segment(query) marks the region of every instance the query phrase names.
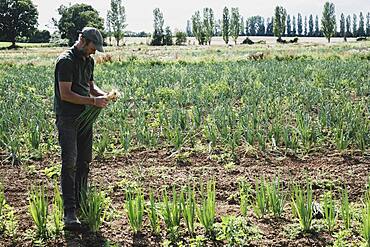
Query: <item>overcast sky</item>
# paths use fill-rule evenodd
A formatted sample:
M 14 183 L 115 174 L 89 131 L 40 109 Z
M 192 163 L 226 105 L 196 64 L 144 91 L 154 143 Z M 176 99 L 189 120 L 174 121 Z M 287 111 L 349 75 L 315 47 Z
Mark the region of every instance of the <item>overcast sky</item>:
M 240 14 L 244 17 L 255 15 L 260 15 L 264 17 L 269 17 L 273 15 L 274 8 L 278 5 L 285 7 L 288 13 L 295 16 L 299 12 L 303 15 L 315 14 L 321 15 L 322 10 L 325 0 L 227 0 L 185 0 L 181 1 L 169 0 L 122 0 L 126 9 L 126 21 L 128 25 L 126 30 L 135 31 L 144 31 L 151 32 L 153 28 L 153 11 L 157 6 L 161 10 L 164 16 L 165 26 L 170 26 L 172 30 L 176 29 L 185 30 L 186 22 L 196 10 L 200 10 L 206 7 L 211 7 L 214 11 L 215 15 L 215 19 L 221 19 L 222 15 L 222 11 L 225 6 L 232 7 L 239 7 Z M 32 0 L 39 10 L 39 29 L 51 29 L 52 26 L 51 21 L 52 17 L 59 19 L 60 17 L 57 12 L 58 7 L 63 4 L 64 5 L 79 3 L 85 3 L 94 7 L 105 20 L 110 5 L 110 0 Z M 346 15 L 355 13 L 358 15 L 362 11 L 366 19 L 366 12 L 370 12 L 370 0 L 331 0 L 335 5 L 335 10 L 338 19 L 342 12 Z

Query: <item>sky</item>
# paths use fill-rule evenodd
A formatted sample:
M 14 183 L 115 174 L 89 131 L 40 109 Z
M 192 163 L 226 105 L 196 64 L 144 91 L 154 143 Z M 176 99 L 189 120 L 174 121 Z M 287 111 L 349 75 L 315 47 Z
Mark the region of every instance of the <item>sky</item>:
M 165 26 L 170 26 L 172 30 L 181 30 L 185 31 L 187 20 L 189 20 L 196 10 L 201 10 L 206 7 L 212 8 L 214 12 L 216 20 L 222 18 L 222 11 L 225 6 L 230 7 L 238 7 L 240 13 L 245 19 L 250 16 L 255 15 L 260 15 L 266 18 L 272 16 L 276 6 L 280 5 L 286 8 L 288 14 L 293 15 L 300 13 L 304 16 L 312 14 L 321 16 L 322 11 L 325 0 L 227 0 L 185 0 L 181 1 L 171 0 L 122 0 L 126 10 L 126 15 L 127 31 L 141 32 L 140 31 L 152 32 L 153 28 L 153 10 L 158 7 L 162 11 L 164 18 Z M 110 0 L 36 0 L 32 2 L 37 6 L 39 13 L 39 29 L 44 29 L 53 30 L 52 18 L 60 19 L 57 10 L 60 5 L 66 5 L 78 3 L 83 3 L 88 4 L 95 8 L 99 13 L 101 17 L 106 18 L 108 9 L 110 8 Z M 366 19 L 366 12 L 370 12 L 370 0 L 332 0 L 331 2 L 335 4 L 335 12 L 338 19 L 342 12 L 346 15 L 356 13 L 358 16 L 361 11 Z

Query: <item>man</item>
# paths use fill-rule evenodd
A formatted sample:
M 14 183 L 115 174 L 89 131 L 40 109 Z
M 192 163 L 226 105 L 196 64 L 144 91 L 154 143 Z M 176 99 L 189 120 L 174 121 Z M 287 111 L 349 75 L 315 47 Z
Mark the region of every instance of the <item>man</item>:
M 62 168 L 61 175 L 61 180 L 62 194 L 64 205 L 64 217 L 65 229 L 70 230 L 81 230 L 81 224 L 76 215 L 76 211 L 79 207 L 80 192 L 87 189 L 87 179 L 89 171 L 89 164 L 92 159 L 92 129 L 83 132 L 79 130 L 76 124 L 76 119 L 84 110 L 86 105 L 91 105 L 102 108 L 107 106 L 108 101 L 106 97 L 106 93 L 97 87 L 94 82 L 94 60 L 90 55 L 95 53 L 96 50 L 103 52 L 103 39 L 101 34 L 97 29 L 89 27 L 85 27 L 79 35 L 78 41 L 73 46 L 58 57 L 55 69 L 55 87 L 54 108 L 56 115 L 56 122 L 58 133 L 59 143 L 61 147 Z

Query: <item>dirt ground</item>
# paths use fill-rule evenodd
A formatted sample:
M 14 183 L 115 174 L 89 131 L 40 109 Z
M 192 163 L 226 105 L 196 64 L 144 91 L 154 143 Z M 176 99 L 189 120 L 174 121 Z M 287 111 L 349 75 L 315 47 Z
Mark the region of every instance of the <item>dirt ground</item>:
M 144 231 L 136 236 L 132 236 L 123 208 L 125 188 L 136 187 L 143 187 L 147 198 L 148 190 L 153 189 L 158 196 L 164 186 L 176 185 L 178 188 L 187 184 L 192 181 L 215 179 L 216 185 L 217 221 L 220 222 L 223 215 L 240 215 L 237 196 L 239 179 L 245 179 L 253 184 L 255 179 L 263 176 L 268 177 L 280 176 L 286 190 L 288 185 L 294 183 L 303 183 L 308 177 L 313 183 L 314 194 L 316 201 L 326 191 L 332 188 L 339 199 L 339 189 L 345 185 L 349 190 L 351 202 L 361 202 L 370 173 L 370 157 L 365 155 L 351 156 L 332 154 L 311 155 L 302 159 L 271 154 L 267 155 L 252 155 L 239 151 L 238 155 L 239 159 L 235 164 L 225 165 L 228 159 L 221 153 L 214 152 L 212 156 L 204 153 L 196 154 L 188 151 L 185 158 L 166 150 L 149 151 L 145 150 L 138 150 L 123 158 L 95 159 L 90 170 L 92 184 L 100 187 L 107 191 L 112 203 L 113 210 L 121 212 L 110 221 L 104 223 L 99 234 L 78 234 L 66 233 L 58 239 L 48 241 L 47 246 L 103 246 L 108 239 L 111 243 L 117 243 L 121 246 L 160 246 L 165 238 L 165 225 L 161 227 L 161 236 L 153 236 L 149 231 L 149 223 L 146 217 Z M 45 176 L 43 170 L 58 162 L 58 157 L 45 157 L 40 161 L 28 161 L 19 166 L 13 166 L 7 163 L 0 165 L 0 179 L 4 185 L 6 198 L 9 204 L 14 207 L 19 224 L 17 241 L 16 246 L 32 246 L 32 242 L 27 236 L 27 230 L 32 228 L 33 223 L 28 212 L 28 203 L 27 192 L 31 185 L 41 181 L 46 181 L 51 196 L 52 190 L 52 181 Z M 300 234 L 292 239 L 285 229 L 292 228 L 297 221 L 291 217 L 290 206 L 287 202 L 282 218 L 266 217 L 259 220 L 250 209 L 248 219 L 250 224 L 258 226 L 262 235 L 262 239 L 251 243 L 251 246 L 326 246 L 333 242 L 333 237 L 325 229 L 304 235 Z M 0 238 L 0 246 L 12 246 L 9 239 Z M 207 243 L 208 246 L 223 246 L 222 242 L 215 242 Z M 351 237 L 351 241 L 357 241 L 359 237 L 355 235 Z M 198 226 L 197 233 L 202 234 L 202 229 Z M 189 240 L 184 230 L 184 240 Z

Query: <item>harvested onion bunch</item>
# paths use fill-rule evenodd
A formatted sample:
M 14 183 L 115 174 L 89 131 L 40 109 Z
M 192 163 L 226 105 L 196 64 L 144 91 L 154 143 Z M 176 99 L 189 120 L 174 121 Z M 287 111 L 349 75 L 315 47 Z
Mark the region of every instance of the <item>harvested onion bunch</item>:
M 94 106 L 86 106 L 86 108 L 76 120 L 76 124 L 81 132 L 83 133 L 87 133 L 85 132 L 90 129 L 95 121 L 96 121 L 100 113 L 103 108 L 98 107 Z M 107 100 L 111 102 L 115 102 L 118 98 L 120 94 L 117 90 L 113 90 L 107 94 Z

